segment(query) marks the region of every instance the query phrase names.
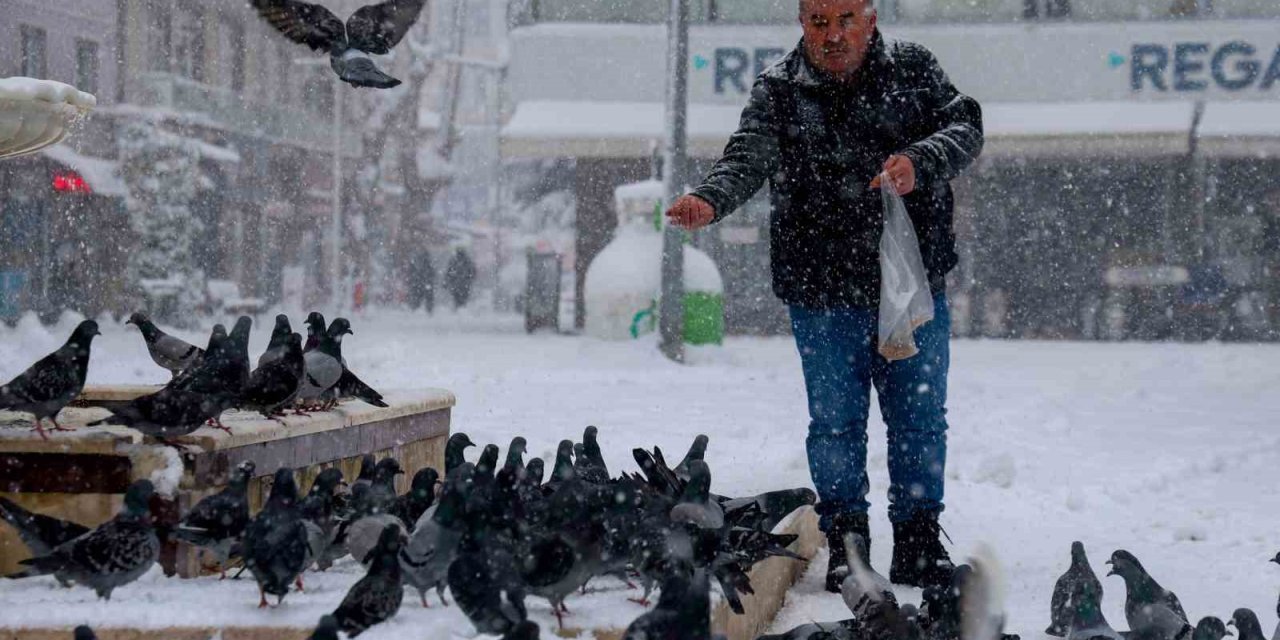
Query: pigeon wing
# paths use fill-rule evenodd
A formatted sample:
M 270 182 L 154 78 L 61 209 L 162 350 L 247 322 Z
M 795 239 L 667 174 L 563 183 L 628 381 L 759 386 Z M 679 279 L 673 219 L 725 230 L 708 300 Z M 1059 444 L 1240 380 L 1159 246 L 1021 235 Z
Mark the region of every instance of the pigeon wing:
M 344 37 L 344 24 L 331 12 L 322 6 L 296 0 L 250 0 L 258 14 L 289 39 L 317 51 L 328 51 L 336 44 L 341 43 Z
M 350 45 L 354 48 L 377 55 L 385 55 L 401 41 L 415 22 L 427 0 L 387 0 L 382 3 L 366 6 L 356 11 L 347 22 L 347 31 Z
M 89 532 L 90 529 L 79 524 L 28 511 L 7 498 L 0 497 L 0 517 L 10 523 L 34 555 L 40 556 L 49 554 L 54 548 Z
M 77 383 L 73 361 L 61 352 L 55 352 L 43 358 L 23 373 L 0 389 L 0 406 L 10 403 L 36 403 L 47 402 L 59 397 L 74 389 Z

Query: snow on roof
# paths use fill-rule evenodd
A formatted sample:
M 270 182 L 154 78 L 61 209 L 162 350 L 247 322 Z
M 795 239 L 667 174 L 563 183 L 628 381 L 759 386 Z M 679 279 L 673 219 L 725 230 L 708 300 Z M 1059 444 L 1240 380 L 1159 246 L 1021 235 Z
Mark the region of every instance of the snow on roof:
M 97 105 L 97 98 L 91 94 L 80 91 L 69 85 L 55 81 L 21 77 L 0 78 L 0 99 L 27 101 L 40 101 L 52 103 L 63 103 L 84 109 L 90 109 Z
M 75 171 L 81 175 L 95 193 L 108 196 L 127 197 L 129 192 L 125 182 L 117 173 L 118 162 L 79 154 L 66 145 L 58 144 L 39 151 L 46 157 Z

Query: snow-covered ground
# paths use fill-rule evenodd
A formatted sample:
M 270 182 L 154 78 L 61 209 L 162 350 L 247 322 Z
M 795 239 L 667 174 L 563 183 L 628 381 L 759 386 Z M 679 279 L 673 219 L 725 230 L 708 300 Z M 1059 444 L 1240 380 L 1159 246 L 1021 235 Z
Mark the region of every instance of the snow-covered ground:
M 1067 564 L 1069 542 L 1082 539 L 1100 576 L 1112 549 L 1132 550 L 1163 585 L 1177 592 L 1190 615 L 1228 617 L 1237 606 L 1254 608 L 1268 633 L 1274 626 L 1280 568 L 1267 562 L 1280 548 L 1280 346 L 962 341 L 953 343 L 946 527 L 960 560 L 981 540 L 995 546 L 1008 572 L 1010 630 L 1037 639 L 1046 625 L 1051 585 Z M 458 394 L 453 426 L 481 442 L 505 444 L 516 433 L 527 437 L 532 454 L 551 457 L 557 441 L 597 424 L 611 470 L 634 469 L 630 448 L 655 445 L 680 454 L 696 433 L 708 433 L 715 490 L 734 495 L 809 484 L 803 444 L 807 419 L 799 362 L 789 338 L 736 338 L 720 348 L 694 350 L 687 367 L 668 363 L 649 342 L 607 343 L 580 337 L 523 334 L 520 318 L 448 312 L 430 319 L 395 310 L 352 316 L 355 333 L 343 344 L 352 368 L 377 387 L 439 386 Z M 258 613 L 252 582 L 174 585 L 155 575 L 117 591 L 111 604 L 96 603 L 88 590 L 60 591 L 45 582 L 0 582 L 0 626 L 50 617 L 50 605 L 76 620 L 206 623 L 259 619 L 280 624 L 309 624 L 338 601 L 358 572 L 351 567 L 308 579 L 314 590 L 290 596 L 283 608 Z M 150 363 L 136 329 L 105 324 L 91 361 L 90 383 L 163 382 L 168 375 Z M 28 319 L 14 329 L 0 328 L 0 380 L 7 379 L 59 344 L 74 324 L 71 318 L 46 331 Z M 873 564 L 886 569 L 892 548 L 883 497 L 887 486 L 883 424 L 872 416 Z M 804 622 L 848 617 L 839 597 L 821 592 L 815 566 L 781 615 L 779 629 Z M 390 637 L 421 624 L 472 634 L 457 608 L 429 614 L 408 597 L 401 618 L 368 638 Z M 1104 611 L 1116 626 L 1124 628 L 1122 581 L 1105 577 Z M 593 602 L 569 600 L 579 622 L 640 612 L 578 613 L 598 608 Z M 255 353 L 266 343 L 265 316 L 251 343 Z M 530 599 L 538 621 L 547 621 L 546 603 Z M 200 333 L 181 334 L 203 343 Z

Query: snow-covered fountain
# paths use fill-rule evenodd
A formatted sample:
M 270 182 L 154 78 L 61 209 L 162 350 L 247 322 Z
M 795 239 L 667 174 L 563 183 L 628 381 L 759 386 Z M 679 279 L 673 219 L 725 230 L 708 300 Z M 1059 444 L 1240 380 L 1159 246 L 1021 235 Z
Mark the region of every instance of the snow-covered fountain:
M 27 154 L 57 143 L 66 136 L 71 125 L 96 105 L 96 98 L 91 94 L 80 91 L 71 86 L 59 82 L 21 77 L 0 78 L 0 159 Z

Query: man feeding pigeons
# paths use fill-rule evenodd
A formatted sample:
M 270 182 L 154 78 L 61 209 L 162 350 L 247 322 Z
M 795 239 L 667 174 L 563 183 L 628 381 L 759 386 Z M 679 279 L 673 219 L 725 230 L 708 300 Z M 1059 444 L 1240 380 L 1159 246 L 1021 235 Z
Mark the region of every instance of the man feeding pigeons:
M 666 214 L 672 223 L 691 230 L 722 220 L 749 199 L 767 179 L 772 193 L 772 289 L 788 305 L 806 384 L 811 419 L 807 447 L 811 476 L 821 499 L 818 510 L 832 550 L 826 588 L 837 592 L 847 569 L 843 536 L 852 532 L 869 541 L 866 432 L 870 389 L 875 386 L 888 430 L 889 514 L 895 539 L 889 578 L 895 583 L 919 586 L 949 584 L 954 567 L 939 539 L 946 453 L 945 416 L 950 324 L 945 295 L 945 276 L 957 263 L 952 226 L 953 197 L 949 182 L 976 159 L 984 143 L 979 103 L 957 91 L 930 52 L 918 44 L 889 40 L 880 34 L 871 0 L 798 0 L 803 37 L 795 49 L 757 77 L 737 131 L 701 185 L 676 201 Z M 880 286 L 879 243 L 884 215 L 879 189 L 884 178 L 902 198 L 915 229 L 934 302 L 934 319 L 914 332 L 919 354 L 890 363 L 875 350 Z

